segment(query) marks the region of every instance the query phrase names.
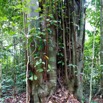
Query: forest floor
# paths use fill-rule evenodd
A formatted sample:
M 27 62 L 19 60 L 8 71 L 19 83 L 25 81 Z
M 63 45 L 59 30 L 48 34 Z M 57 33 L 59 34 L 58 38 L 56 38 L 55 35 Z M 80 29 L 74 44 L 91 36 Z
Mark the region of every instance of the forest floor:
M 64 88 L 60 89 L 58 89 L 55 93 L 47 98 L 46 99 L 47 102 L 44 103 L 81 103 L 72 95 L 74 94 L 71 94 L 68 92 L 69 91 Z M 17 94 L 14 100 L 12 97 L 10 97 L 7 98 L 3 101 L 5 102 L 0 102 L 1 103 L 26 103 L 26 93 L 24 93 L 26 92 L 22 93 L 18 95 Z M 91 103 L 103 103 L 103 99 L 97 98 L 93 99 L 93 102 Z M 89 102 L 85 102 L 83 103 L 87 103 Z

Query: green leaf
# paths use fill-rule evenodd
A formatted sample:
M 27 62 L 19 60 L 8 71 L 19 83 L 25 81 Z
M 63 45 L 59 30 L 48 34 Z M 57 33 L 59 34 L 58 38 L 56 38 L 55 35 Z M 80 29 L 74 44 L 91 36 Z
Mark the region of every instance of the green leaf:
M 38 68 L 37 71 L 39 72 L 43 72 L 43 69 L 42 68 Z
M 36 75 L 32 76 L 28 79 L 33 81 L 33 80 L 37 80 L 39 78 Z M 33 78 L 34 77 L 34 78 Z
M 41 10 L 40 6 L 39 8 L 34 11 L 35 12 L 40 12 Z

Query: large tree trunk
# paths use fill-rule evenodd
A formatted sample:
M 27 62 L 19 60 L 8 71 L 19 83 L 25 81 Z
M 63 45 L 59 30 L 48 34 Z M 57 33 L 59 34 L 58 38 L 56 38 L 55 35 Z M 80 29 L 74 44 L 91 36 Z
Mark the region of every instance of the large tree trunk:
M 31 11 L 28 16 L 31 18 L 37 16 L 38 19 L 40 15 L 43 18 L 41 22 L 43 23 L 39 24 L 39 21 L 35 21 L 33 20 L 30 22 L 29 31 L 35 27 L 37 28 L 40 27 L 41 31 L 46 35 L 41 37 L 41 38 L 45 39 L 44 46 L 44 47 L 41 51 L 35 50 L 40 53 L 40 57 L 45 64 L 42 65 L 43 71 L 43 73 L 35 72 L 35 74 L 38 78 L 37 81 L 35 80 L 30 84 L 29 89 L 32 88 L 31 97 L 32 98 L 34 103 L 42 102 L 46 102 L 43 98 L 48 95 L 52 94 L 56 86 L 56 79 L 57 81 L 56 72 L 56 68 L 58 72 L 59 70 L 60 72 L 58 79 L 59 78 L 63 78 L 64 80 L 64 84 L 68 85 L 68 90 L 72 93 L 77 93 L 78 98 L 81 100 L 83 96 L 82 82 L 82 78 L 83 60 L 83 55 L 84 39 L 85 35 L 84 34 L 84 24 L 85 26 L 84 17 L 84 0 L 78 1 L 73 0 L 70 1 L 66 0 L 62 1 L 62 0 L 49 1 L 44 0 L 39 2 L 38 4 L 38 0 L 37 1 L 31 0 L 30 5 L 30 7 L 29 7 Z M 33 69 L 36 62 L 33 56 L 31 55 L 30 58 L 30 65 Z M 42 10 L 41 10 L 40 14 L 36 12 L 33 12 L 40 6 Z M 30 48 L 29 54 L 33 53 L 34 49 Z M 35 40 L 39 45 L 39 41 L 36 40 L 36 37 Z M 49 70 L 50 68 L 50 72 L 46 72 Z M 37 72 L 37 68 L 34 68 L 36 70 Z
M 58 22 L 58 26 L 56 28 L 56 36 L 57 50 L 58 48 L 57 55 L 57 71 L 60 71 L 60 74 L 58 78 L 60 77 L 65 79 L 64 80 L 65 84 L 68 86 L 68 90 L 72 93 L 76 93 L 79 99 L 81 100 L 83 97 L 82 79 L 83 61 L 83 51 L 84 45 L 85 33 L 85 16 L 84 18 L 85 13 L 84 2 L 86 0 L 69 0 L 71 1 L 66 0 L 62 1 L 63 0 L 57 0 L 56 10 L 55 14 L 56 18 L 56 21 L 60 21 Z M 61 9 L 62 7 L 62 11 Z M 65 73 L 65 77 L 64 75 Z M 62 55 L 64 56 L 61 56 Z
M 29 4 L 30 5 L 29 7 L 31 12 L 28 14 L 28 18 L 39 18 L 39 16 L 41 16 L 41 14 L 38 13 L 40 12 L 35 12 L 41 5 L 42 4 L 41 10 L 42 15 L 44 17 L 40 26 L 39 20 L 34 20 L 34 19 L 30 21 L 30 26 L 29 24 L 28 31 L 29 31 L 36 28 L 37 31 L 39 27 L 42 33 L 43 31 L 46 34 L 43 38 L 41 35 L 41 39 L 46 39 L 45 44 L 42 50 L 38 50 L 39 46 L 40 45 L 37 45 L 36 52 L 34 52 L 35 48 L 32 45 L 39 44 L 40 44 L 40 41 L 44 42 L 42 41 L 44 40 L 39 40 L 36 38 L 33 37 L 37 37 L 33 34 L 28 34 L 33 36 L 32 37 L 31 47 L 29 50 L 29 55 L 30 59 L 29 62 L 30 66 L 28 66 L 28 69 L 33 68 L 31 69 L 35 69 L 35 73 L 33 75 L 37 76 L 37 80 L 31 80 L 33 81 L 28 80 L 29 82 L 28 90 L 30 97 L 30 103 L 37 103 L 42 102 L 42 103 L 46 102 L 45 97 L 53 93 L 54 90 L 56 86 L 56 52 L 55 33 L 55 29 L 50 27 L 48 27 L 48 23 L 46 19 L 48 18 L 48 17 L 47 13 L 51 11 L 48 11 L 46 6 L 43 7 L 43 4 L 45 4 L 49 3 L 48 1 L 42 2 L 41 0 L 40 4 L 39 3 L 38 0 L 31 0 Z M 43 70 L 43 72 L 39 72 L 37 67 L 34 68 L 34 67 L 37 61 L 37 60 L 34 59 L 34 54 L 36 53 L 38 52 L 40 53 L 39 58 L 43 60 L 42 61 L 46 63 L 41 66 L 41 67 Z M 48 29 L 51 28 L 52 32 L 53 32 L 52 36 L 49 36 L 49 34 Z M 41 29 L 40 27 L 41 25 Z

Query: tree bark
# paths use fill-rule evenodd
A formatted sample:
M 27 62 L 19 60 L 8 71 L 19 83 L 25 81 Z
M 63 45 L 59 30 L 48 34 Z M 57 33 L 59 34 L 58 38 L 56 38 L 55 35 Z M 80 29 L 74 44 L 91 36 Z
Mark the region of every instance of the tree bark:
M 79 22 L 80 22 L 79 26 L 79 30 L 77 38 L 77 76 L 78 84 L 77 95 L 81 102 L 82 103 L 83 101 L 82 102 L 83 96 L 83 83 L 82 79 L 83 77 L 82 73 L 83 69 L 83 56 L 84 58 L 83 54 L 84 42 L 85 32 L 84 34 L 85 30 L 84 32 L 85 28 L 85 13 L 84 8 L 85 10 L 84 6 L 84 2 L 85 4 L 84 0 L 80 0 L 80 9 L 79 7 L 80 11 L 79 9 L 80 13 L 80 18 Z
M 36 68 L 34 68 L 35 63 L 34 58 L 34 56 L 33 58 L 36 48 L 37 47 L 29 47 L 28 50 L 28 58 L 29 56 L 28 60 L 28 64 L 27 65 L 29 71 L 30 67 L 29 69 L 29 63 L 32 69 L 35 69 L 35 73 L 32 72 L 34 71 L 31 71 L 32 73 L 33 80 L 30 81 L 28 80 L 29 97 L 30 101 L 29 99 L 29 103 L 39 103 L 40 102 L 39 98 L 40 100 L 39 95 L 39 87 L 41 82 L 42 76 L 41 78 L 42 73 L 41 75 L 40 73 L 36 71 Z M 30 45 L 36 45 L 34 43 L 38 42 L 34 37 L 32 33 L 31 35 L 30 32 L 30 31 L 35 28 L 37 29 L 39 26 L 39 21 L 38 20 L 34 20 L 34 18 L 39 18 L 39 12 L 35 12 L 38 8 L 39 7 L 39 3 L 38 0 L 30 0 L 29 5 L 28 7 L 30 11 L 27 16 L 28 20 L 29 18 L 30 20 L 28 27 L 29 36 L 31 36 L 32 34 L 33 37 L 31 38 L 33 38 L 31 42 L 31 44 L 30 44 L 28 40 L 28 42 Z M 37 80 L 34 80 L 34 75 L 37 76 Z M 30 74 L 28 74 L 28 78 L 29 80 L 30 75 L 29 77 Z
M 41 30 L 44 34 L 45 32 L 45 36 L 42 38 L 45 38 L 45 41 L 43 50 L 41 54 L 42 55 L 40 58 L 46 57 L 44 60 L 42 59 L 45 63 L 43 67 L 46 75 L 49 74 L 49 80 L 47 81 L 43 84 L 42 77 L 41 73 L 38 78 L 40 79 L 38 87 L 34 82 L 32 85 L 32 95 L 34 99 L 34 103 L 40 102 L 38 96 L 45 94 L 46 97 L 48 95 L 52 93 L 56 86 L 56 78 L 57 80 L 56 73 L 56 69 L 60 69 L 61 75 L 62 77 L 65 73 L 65 79 L 66 79 L 65 83 L 67 83 L 69 91 L 71 91 L 71 93 L 76 92 L 76 89 L 78 89 L 77 92 L 78 98 L 81 100 L 83 98 L 82 79 L 81 81 L 82 76 L 83 62 L 83 58 L 84 30 L 84 0 L 78 1 L 77 5 L 75 1 L 75 0 L 69 2 L 68 0 L 63 0 L 65 1 L 60 0 L 54 1 L 49 1 L 43 0 L 45 1 L 40 1 L 41 6 L 42 4 L 42 9 L 40 17 L 45 17 L 42 19 Z M 29 7 L 31 11 L 28 16 L 31 18 L 37 16 L 37 18 L 39 18 L 39 14 L 36 12 L 35 14 L 34 10 L 38 8 L 38 0 L 36 1 L 31 0 L 30 5 L 30 7 Z M 36 25 L 34 20 L 33 19 L 30 23 L 29 29 L 31 29 L 35 27 L 38 28 L 38 27 L 39 21 L 36 21 Z M 52 23 L 57 20 L 58 26 L 54 26 Z M 34 61 L 32 56 L 31 55 L 30 63 L 33 61 L 34 63 L 37 61 Z M 57 53 L 62 55 L 63 56 L 58 55 L 61 57 L 56 57 Z M 39 85 L 43 87 L 43 89 L 41 90 L 39 89 Z M 47 30 L 51 30 L 52 33 L 49 36 L 49 31 Z M 47 70 L 50 69 L 51 67 L 51 71 L 47 73 Z M 58 64 L 59 60 L 62 63 Z M 68 66 L 72 64 L 72 66 L 70 67 Z M 53 17 L 51 18 L 50 16 L 52 15 Z M 32 53 L 32 49 L 30 53 L 31 54 Z M 39 52 L 38 50 L 35 52 Z M 67 2 L 68 4 L 68 5 L 66 4 Z M 80 4 L 80 5 L 78 4 L 79 2 Z M 35 7 L 33 6 L 34 4 L 35 6 Z M 64 65 L 62 64 L 63 62 L 64 64 Z M 59 47 L 59 50 L 56 49 L 58 49 Z M 59 68 L 56 67 L 58 66 Z M 80 15 L 79 13 L 80 11 Z M 58 12 L 58 16 L 57 14 Z M 78 83 L 77 81 L 78 79 Z

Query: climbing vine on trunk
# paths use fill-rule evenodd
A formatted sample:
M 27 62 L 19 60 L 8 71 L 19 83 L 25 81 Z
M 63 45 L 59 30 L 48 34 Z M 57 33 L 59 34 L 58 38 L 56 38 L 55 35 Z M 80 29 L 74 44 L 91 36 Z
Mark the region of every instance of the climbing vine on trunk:
M 84 0 L 80 1 L 70 0 L 71 1 L 66 0 L 62 1 L 62 0 L 55 0 L 50 1 L 50 0 L 37 1 L 37 3 L 35 6 L 35 2 L 31 0 L 29 4 L 31 12 L 28 15 L 28 19 L 34 18 L 29 23 L 28 29 L 30 33 L 28 34 L 32 37 L 30 40 L 31 43 L 28 42 L 30 45 L 28 53 L 29 54 L 31 55 L 29 63 L 31 67 L 35 69 L 35 72 L 31 71 L 33 73 L 29 75 L 30 79 L 33 75 L 33 79 L 35 76 L 39 83 L 37 84 L 36 85 L 36 80 L 32 79 L 32 92 L 31 92 L 35 102 L 40 101 L 44 101 L 42 96 L 44 92 L 45 92 L 45 96 L 50 95 L 54 91 L 56 87 L 56 80 L 57 82 L 58 80 L 57 85 L 60 85 L 59 79 L 63 79 L 63 85 L 67 87 L 70 92 L 78 96 L 79 99 L 82 99 L 83 94 L 82 93 L 82 81 L 83 59 L 83 50 L 85 34 L 84 32 L 85 30 L 85 19 L 84 14 L 85 16 Z M 40 86 L 44 88 L 48 88 L 46 92 L 42 90 L 41 91 Z M 35 92 L 35 87 L 36 88 L 37 96 L 34 92 L 33 94 L 33 89 Z M 40 44 L 35 47 L 35 43 Z M 33 52 L 35 48 L 36 48 L 35 54 L 34 52 Z M 35 7 L 32 6 L 34 3 Z M 33 55 L 30 54 L 34 53 L 33 54 Z M 56 76 L 57 73 L 57 78 Z

